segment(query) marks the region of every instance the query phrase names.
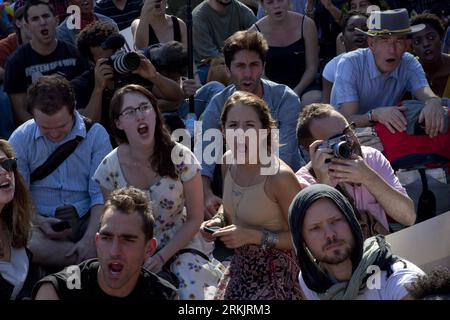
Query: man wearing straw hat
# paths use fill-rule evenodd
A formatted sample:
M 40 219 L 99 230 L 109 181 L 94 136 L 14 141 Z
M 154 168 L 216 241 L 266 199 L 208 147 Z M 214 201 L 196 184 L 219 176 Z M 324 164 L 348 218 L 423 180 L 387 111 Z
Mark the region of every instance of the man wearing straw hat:
M 405 131 L 407 127 L 407 120 L 402 112 L 407 110 L 405 106 L 395 107 L 406 92 L 410 92 L 414 97 L 425 104 L 419 115 L 419 122 L 424 125 L 426 134 L 433 137 L 444 130 L 444 114 L 441 99 L 431 90 L 422 67 L 418 61 L 410 54 L 406 52 L 411 44 L 411 35 L 424 29 L 425 25 L 421 24 L 410 27 L 409 17 L 406 9 L 397 9 L 384 11 L 372 11 L 368 21 L 368 33 L 358 29 L 357 30 L 367 35 L 369 48 L 355 50 L 344 55 L 337 66 L 336 78 L 331 95 L 331 104 L 359 127 L 371 126 L 376 122 L 382 123 L 393 133 L 397 131 Z

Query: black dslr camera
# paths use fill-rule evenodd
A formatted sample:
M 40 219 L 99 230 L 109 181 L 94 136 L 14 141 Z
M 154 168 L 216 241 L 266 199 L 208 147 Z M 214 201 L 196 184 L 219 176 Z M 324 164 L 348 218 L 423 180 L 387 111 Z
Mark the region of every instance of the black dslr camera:
M 319 145 L 318 150 L 321 149 L 328 148 L 332 150 L 332 154 L 337 158 L 349 159 L 353 153 L 352 146 L 352 142 L 347 139 L 346 135 L 340 135 L 342 136 L 335 137 L 324 141 Z
M 101 45 L 104 50 L 110 49 L 114 51 L 114 54 L 105 62 L 113 67 L 114 73 L 114 85 L 115 89 L 116 89 L 128 84 L 133 83 L 133 79 L 137 76 L 131 73 L 140 67 L 140 56 L 135 52 L 126 52 L 125 50 L 121 49 L 124 45 L 126 41 L 124 37 L 120 34 L 115 34 L 108 37 Z

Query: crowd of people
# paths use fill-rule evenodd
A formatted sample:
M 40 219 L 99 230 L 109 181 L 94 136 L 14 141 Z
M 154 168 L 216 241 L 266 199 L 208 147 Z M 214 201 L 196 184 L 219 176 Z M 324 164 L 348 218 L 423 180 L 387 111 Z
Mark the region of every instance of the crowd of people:
M 15 0 L 0 8 L 0 73 L 0 300 L 112 300 L 176 300 L 271 300 L 370 300 L 447 299 L 450 294 L 450 266 L 441 266 L 427 274 L 411 261 L 395 254 L 384 236 L 450 211 L 450 5 L 444 1 L 290 0 L 202 0 L 192 10 L 193 57 L 188 54 L 188 28 L 184 16 L 176 17 L 169 0 Z M 376 287 L 370 286 L 368 277 L 380 277 Z M 65 10 L 73 5 L 80 10 Z

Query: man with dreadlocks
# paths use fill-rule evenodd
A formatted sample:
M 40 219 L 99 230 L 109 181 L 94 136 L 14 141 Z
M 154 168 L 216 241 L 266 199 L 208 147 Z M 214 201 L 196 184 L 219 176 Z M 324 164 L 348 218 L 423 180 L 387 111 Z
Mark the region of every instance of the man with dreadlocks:
M 309 300 L 398 300 L 411 298 L 408 294 L 407 285 L 415 281 L 419 276 L 425 274 L 418 267 L 402 258 L 391 254 L 390 246 L 381 235 L 369 238 L 363 242 L 363 234 L 350 204 L 340 192 L 327 185 L 317 184 L 306 188 L 299 192 L 293 201 L 289 209 L 289 225 L 300 268 L 299 282 L 304 295 Z

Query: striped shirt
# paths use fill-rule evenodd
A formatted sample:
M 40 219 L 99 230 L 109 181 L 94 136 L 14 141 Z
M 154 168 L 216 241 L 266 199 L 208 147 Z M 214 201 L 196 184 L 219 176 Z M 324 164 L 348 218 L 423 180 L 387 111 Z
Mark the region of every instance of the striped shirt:
M 117 24 L 120 30 L 130 27 L 133 20 L 139 18 L 143 2 L 142 0 L 127 0 L 123 11 L 116 7 L 112 0 L 97 0 L 95 4 L 95 12 L 109 17 L 114 20 Z

